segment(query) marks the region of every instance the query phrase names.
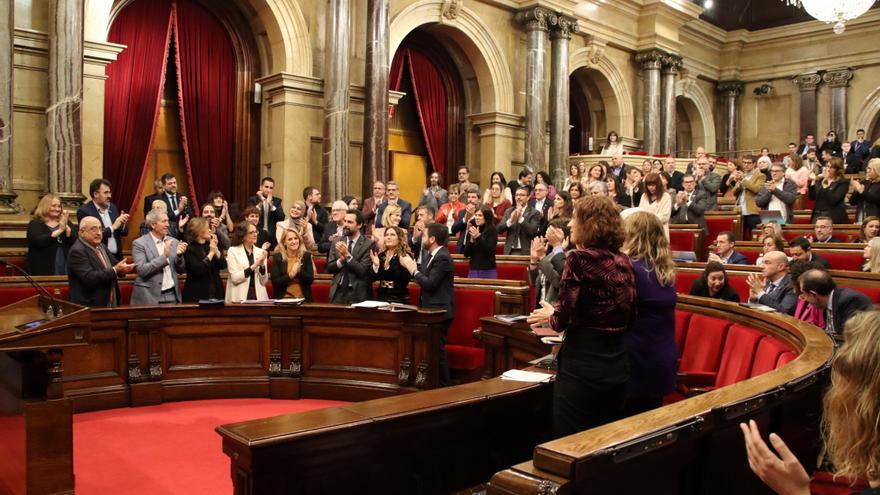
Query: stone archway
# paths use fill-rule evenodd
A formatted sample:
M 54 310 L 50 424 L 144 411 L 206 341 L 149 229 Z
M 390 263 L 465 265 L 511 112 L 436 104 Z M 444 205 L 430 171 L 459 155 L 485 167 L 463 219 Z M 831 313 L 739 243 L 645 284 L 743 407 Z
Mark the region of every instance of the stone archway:
M 878 87 L 867 96 L 860 105 L 860 109 L 853 123 L 852 130 L 863 129 L 866 131 L 866 137 L 869 139 L 875 139 L 880 138 L 880 87 Z M 854 136 L 854 132 L 850 133 Z
M 635 138 L 635 122 L 632 95 L 621 72 L 611 60 L 602 53 L 598 53 L 593 47 L 584 47 L 569 54 L 569 69 L 571 75 L 583 74 L 579 81 L 588 86 L 592 85 L 600 97 L 604 111 L 605 130 L 615 130 L 622 137 Z M 603 134 L 595 123 L 595 132 Z M 604 141 L 604 136 L 598 136 L 600 141 Z M 595 116 L 595 110 L 591 105 L 591 111 Z
M 703 146 L 707 152 L 714 152 L 716 145 L 716 133 L 711 104 L 708 98 L 697 84 L 694 79 L 685 77 L 678 81 L 676 88 L 677 103 L 684 112 L 690 124 L 691 130 L 691 140 L 693 147 Z M 683 149 L 679 145 L 677 149 Z

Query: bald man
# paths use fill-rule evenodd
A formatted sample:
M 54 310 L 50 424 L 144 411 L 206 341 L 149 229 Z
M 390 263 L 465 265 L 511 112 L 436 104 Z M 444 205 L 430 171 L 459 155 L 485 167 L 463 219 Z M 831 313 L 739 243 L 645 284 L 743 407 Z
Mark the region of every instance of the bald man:
M 749 275 L 748 282 L 750 289 L 749 302 L 762 304 L 770 307 L 781 313 L 793 315 L 798 298 L 796 293 L 791 285 L 788 273 L 788 259 L 783 252 L 772 251 L 765 254 L 763 258 L 762 273 Z
M 348 206 L 344 201 L 338 200 L 331 204 L 330 221 L 325 224 L 321 240 L 318 243 L 318 251 L 322 253 L 329 253 L 333 245 L 343 238 L 343 223 Z
M 69 300 L 74 303 L 92 307 L 114 307 L 119 304 L 121 297 L 117 282 L 118 276 L 123 276 L 134 269 L 134 264 L 128 263 L 124 259 L 114 265 L 111 260 L 113 259 L 103 243 L 103 229 L 100 219 L 88 215 L 79 222 L 79 235 L 77 240 L 68 252 L 67 266 L 69 281 Z

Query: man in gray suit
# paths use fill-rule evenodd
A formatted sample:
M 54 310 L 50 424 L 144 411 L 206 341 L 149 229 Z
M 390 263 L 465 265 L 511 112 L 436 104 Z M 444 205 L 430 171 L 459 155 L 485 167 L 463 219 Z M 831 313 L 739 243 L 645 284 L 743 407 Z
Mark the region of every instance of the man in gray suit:
M 160 304 L 173 304 L 182 301 L 177 275 L 185 271 L 185 264 L 182 256 L 186 249 L 187 244 L 169 236 L 169 219 L 166 212 L 159 210 L 152 210 L 146 215 L 145 222 L 150 231 L 134 241 L 132 247 L 132 255 L 138 276 L 134 284 L 131 299 L 131 305 Z
M 780 211 L 780 212 L 786 223 L 793 223 L 793 208 L 797 195 L 797 186 L 795 182 L 785 178 L 785 169 L 783 165 L 779 164 L 774 164 L 770 166 L 771 179 L 765 182 L 757 194 L 755 200 L 757 206 L 762 209 L 767 210 Z
M 704 216 L 707 205 L 707 197 L 704 191 L 696 189 L 696 179 L 693 174 L 688 173 L 683 175 L 682 182 L 683 190 L 677 193 L 675 197 L 675 201 L 672 208 L 672 215 L 670 224 L 696 224 L 701 227 L 704 233 L 708 235 L 708 230 Z
M 697 185 L 697 189 L 703 191 L 706 195 L 706 210 L 715 210 L 717 207 L 717 194 L 721 184 L 721 176 L 709 169 L 709 161 L 707 156 L 703 155 L 696 160 L 695 167 L 693 173 L 695 177 Z
M 334 275 L 329 293 L 329 302 L 340 304 L 354 304 L 370 299 L 372 295 L 372 285 L 370 281 L 370 272 L 372 265 L 370 253 L 375 244 L 373 240 L 359 234 L 364 224 L 364 218 L 362 212 L 356 209 L 348 209 L 343 220 L 343 239 L 332 246 L 329 252 L 326 271 Z
M 498 235 L 507 232 L 503 254 L 508 255 L 526 255 L 530 254 L 531 241 L 538 233 L 542 216 L 541 212 L 530 206 L 528 200 L 530 192 L 526 187 L 519 187 L 515 193 L 515 205 L 508 208 L 497 227 Z
M 783 314 L 793 315 L 797 304 L 798 298 L 790 282 L 790 278 L 788 274 L 788 260 L 784 252 L 772 251 L 764 254 L 761 274 L 751 274 L 748 278 L 748 284 L 750 288 L 749 302 L 762 304 L 770 307 Z

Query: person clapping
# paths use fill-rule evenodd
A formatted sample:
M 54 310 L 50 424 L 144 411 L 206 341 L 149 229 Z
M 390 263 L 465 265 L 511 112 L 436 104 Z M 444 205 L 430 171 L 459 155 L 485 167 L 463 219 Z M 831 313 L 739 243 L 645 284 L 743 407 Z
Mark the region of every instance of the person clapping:
M 384 249 L 381 253 L 371 250 L 370 255 L 372 267 L 370 280 L 379 282 L 377 294 L 377 300 L 395 303 L 407 304 L 409 300 L 409 294 L 408 285 L 413 275 L 402 265 L 402 260 L 411 257 L 411 252 L 406 240 L 406 232 L 399 227 L 392 226 L 385 229 L 384 234 Z

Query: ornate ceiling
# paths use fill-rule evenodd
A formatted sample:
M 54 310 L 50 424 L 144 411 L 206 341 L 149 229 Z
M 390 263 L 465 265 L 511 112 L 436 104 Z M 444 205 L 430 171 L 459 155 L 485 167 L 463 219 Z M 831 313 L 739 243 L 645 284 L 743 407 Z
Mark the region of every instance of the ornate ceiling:
M 807 21 L 813 19 L 801 8 L 788 6 L 785 2 L 778 0 L 714 0 L 714 7 L 705 10 L 701 18 L 728 31 L 746 29 L 751 31 L 780 26 Z M 702 6 L 705 0 L 690 0 L 694 3 Z M 878 8 L 880 4 L 876 3 L 873 8 Z

